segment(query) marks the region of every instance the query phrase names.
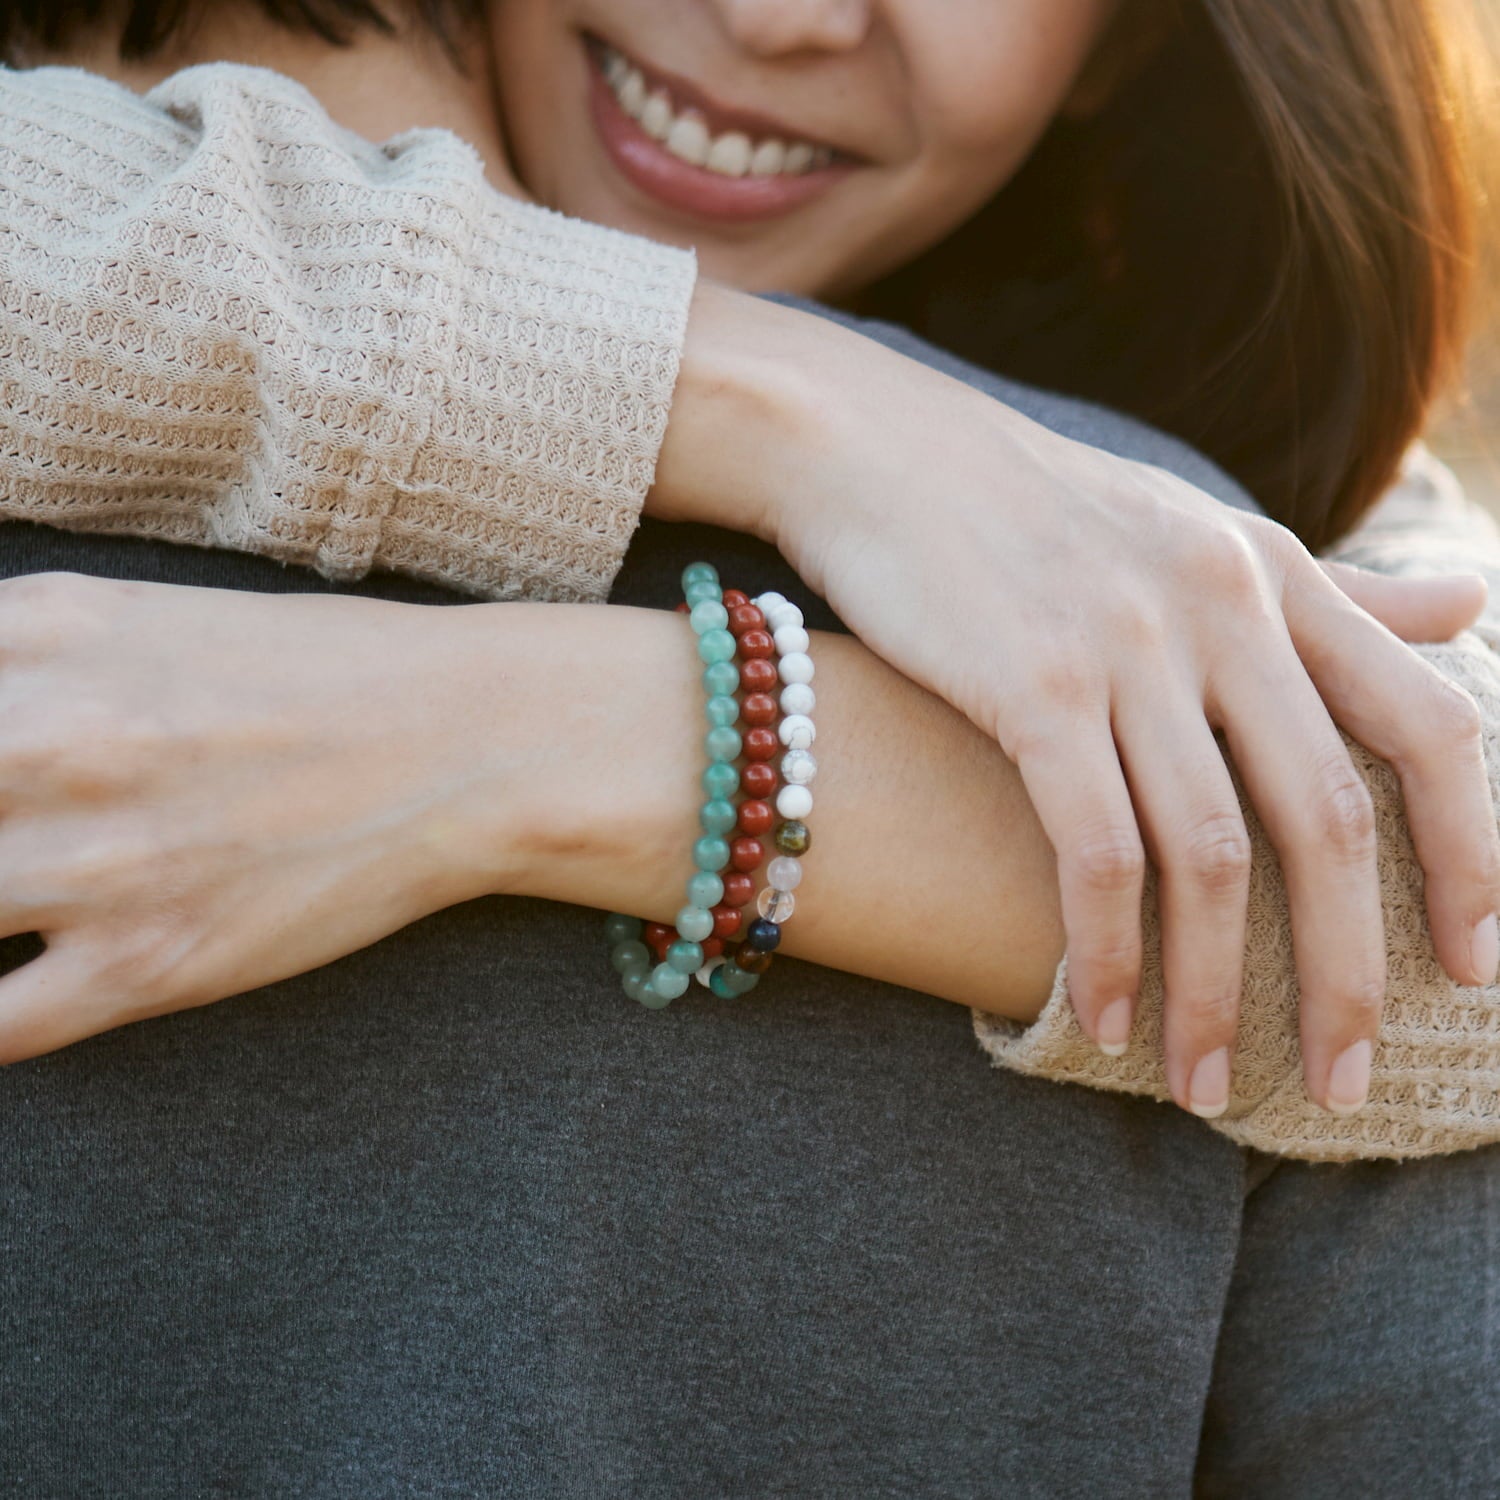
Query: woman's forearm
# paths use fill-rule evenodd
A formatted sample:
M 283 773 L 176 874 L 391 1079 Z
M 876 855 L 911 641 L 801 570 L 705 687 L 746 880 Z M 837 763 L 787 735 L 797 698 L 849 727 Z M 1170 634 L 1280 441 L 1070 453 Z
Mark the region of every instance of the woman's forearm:
M 819 772 L 806 879 L 782 948 L 788 954 L 1021 1019 L 1034 1017 L 1049 991 L 1063 943 L 1052 854 L 1013 767 L 993 743 L 947 705 L 917 688 L 850 637 L 815 633 Z M 521 604 L 442 612 L 466 643 L 448 660 L 477 686 L 495 721 L 488 770 L 475 787 L 472 858 L 493 857 L 490 888 L 672 920 L 682 904 L 701 797 L 703 697 L 693 635 L 679 616 L 661 611 Z

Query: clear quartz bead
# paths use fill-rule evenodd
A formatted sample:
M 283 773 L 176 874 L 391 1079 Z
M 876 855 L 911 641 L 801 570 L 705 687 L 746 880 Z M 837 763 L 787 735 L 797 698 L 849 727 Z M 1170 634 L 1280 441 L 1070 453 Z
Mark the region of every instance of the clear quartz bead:
M 791 918 L 795 909 L 795 897 L 788 891 L 778 890 L 769 886 L 761 890 L 757 898 L 757 910 L 762 917 L 779 925 L 783 924 Z
M 781 758 L 780 769 L 783 780 L 789 785 L 804 786 L 813 781 L 817 772 L 817 763 L 815 758 L 807 749 L 791 749 Z
M 769 887 L 779 892 L 791 892 L 800 885 L 803 875 L 803 867 L 798 859 L 787 856 L 781 856 L 768 863 L 766 874 Z
M 816 728 L 812 719 L 805 714 L 789 713 L 782 718 L 778 728 L 779 737 L 783 745 L 792 750 L 808 750 L 814 742 L 816 737 Z

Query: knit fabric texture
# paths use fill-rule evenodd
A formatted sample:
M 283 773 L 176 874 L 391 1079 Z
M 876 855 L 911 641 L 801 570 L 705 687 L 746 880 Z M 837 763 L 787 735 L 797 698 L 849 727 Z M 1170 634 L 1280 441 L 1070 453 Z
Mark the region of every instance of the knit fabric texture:
M 696 273 L 694 255 L 516 201 L 488 186 L 477 153 L 445 130 L 413 130 L 378 147 L 336 126 L 304 88 L 268 70 L 216 64 L 182 71 L 144 97 L 81 70 L 0 71 L 0 517 L 264 554 L 348 582 L 378 567 L 459 586 L 489 599 L 604 600 L 639 517 L 664 433 Z
M 1208 1124 L 1240 1144 L 1288 1157 L 1330 1161 L 1424 1157 L 1500 1142 L 1500 986 L 1465 988 L 1447 977 L 1434 955 L 1424 902 L 1424 881 L 1406 823 L 1400 787 L 1393 770 L 1345 735 L 1346 743 L 1375 803 L 1389 981 L 1365 1107 L 1348 1117 L 1331 1114 L 1307 1098 L 1298 1028 L 1300 996 L 1291 941 L 1287 890 L 1271 843 L 1234 775 L 1253 849 L 1243 995 L 1228 1110 Z M 1362 527 L 1329 555 L 1393 576 L 1454 571 L 1484 573 L 1491 593 L 1483 615 L 1473 628 L 1449 643 L 1414 648 L 1447 678 L 1467 690 L 1479 705 L 1492 799 L 1500 803 L 1500 529 L 1464 496 L 1451 472 L 1421 446 L 1411 452 L 1400 480 Z M 1029 1026 L 975 1011 L 975 1032 L 996 1063 L 1024 1073 L 1167 1099 L 1163 1029 L 1163 986 L 1155 882 L 1149 875 L 1143 899 L 1146 957 L 1140 999 L 1127 1052 L 1117 1059 L 1104 1056 L 1078 1025 L 1069 994 L 1065 959 L 1044 1010 Z
M 691 255 L 507 199 L 486 185 L 475 153 L 444 131 L 413 131 L 378 148 L 336 127 L 300 86 L 264 70 L 217 64 L 180 73 L 144 98 L 76 69 L 0 75 L 0 516 L 265 554 L 346 581 L 381 567 L 495 599 L 598 600 L 607 595 L 649 488 L 674 384 L 695 270 Z M 1312 1160 L 1430 1156 L 1500 1140 L 1500 989 L 1461 989 L 1437 967 L 1426 923 L 1422 881 L 1391 769 L 1351 743 L 1377 809 L 1390 982 L 1368 1105 L 1352 1117 L 1331 1116 L 1304 1096 L 1287 897 L 1274 852 L 1247 802 L 1254 854 L 1242 1015 L 1229 1112 L 1208 1124 L 1241 1144 Z M 1491 582 L 1491 602 L 1480 625 L 1451 643 L 1417 649 L 1480 704 L 1492 790 L 1500 788 L 1500 535 L 1429 454 L 1416 450 L 1399 485 L 1337 556 L 1389 573 L 1480 568 Z M 1030 1026 L 975 1012 L 976 1035 L 998 1065 L 1033 1075 L 1165 1099 L 1159 930 L 1152 882 L 1142 902 L 1148 961 L 1129 1051 L 1107 1059 L 1076 1024 L 1063 963 L 1045 1009 Z

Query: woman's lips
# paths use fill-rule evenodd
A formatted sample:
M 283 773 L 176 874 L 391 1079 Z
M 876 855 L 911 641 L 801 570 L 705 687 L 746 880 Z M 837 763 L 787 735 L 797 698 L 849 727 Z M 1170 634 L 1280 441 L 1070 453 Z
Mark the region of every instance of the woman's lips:
M 746 222 L 785 214 L 829 190 L 853 170 L 852 165 L 839 162 L 796 175 L 729 177 L 689 163 L 668 151 L 623 110 L 603 74 L 596 50 L 585 46 L 589 78 L 591 114 L 609 158 L 636 188 L 665 206 L 702 219 Z

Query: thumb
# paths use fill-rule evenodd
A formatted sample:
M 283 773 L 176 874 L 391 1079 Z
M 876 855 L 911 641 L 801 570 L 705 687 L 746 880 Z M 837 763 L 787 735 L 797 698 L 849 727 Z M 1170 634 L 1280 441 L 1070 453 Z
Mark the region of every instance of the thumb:
M 1446 641 L 1475 622 L 1487 600 L 1487 582 L 1478 573 L 1423 577 L 1391 577 L 1342 563 L 1319 561 L 1324 572 L 1344 594 L 1407 643 L 1432 643 Z

